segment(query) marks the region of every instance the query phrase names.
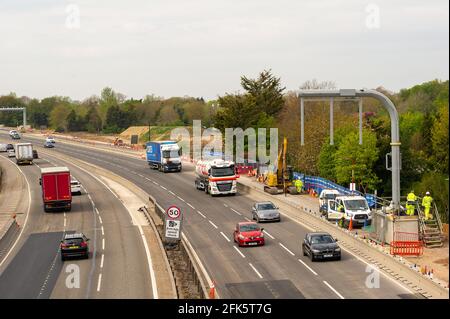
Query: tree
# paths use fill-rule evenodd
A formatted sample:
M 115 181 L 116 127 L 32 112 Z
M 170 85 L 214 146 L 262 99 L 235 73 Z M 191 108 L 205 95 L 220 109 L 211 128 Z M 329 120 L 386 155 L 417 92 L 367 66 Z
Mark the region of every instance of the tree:
M 63 131 L 67 130 L 67 120 L 66 122 L 67 117 L 70 112 L 70 109 L 68 105 L 63 103 L 60 103 L 51 111 L 50 116 L 50 123 L 53 129 L 57 131 Z
M 338 183 L 345 184 L 349 184 L 352 180 L 352 170 L 354 174 L 355 182 L 358 183 L 365 193 L 371 190 L 375 190 L 379 182 L 379 178 L 374 174 L 373 167 L 378 157 L 378 150 L 376 147 L 376 135 L 372 132 L 364 128 L 363 133 L 363 144 L 359 145 L 359 136 L 357 132 L 351 132 L 347 134 L 338 147 L 334 157 L 336 177 Z
M 95 133 L 93 132 L 99 133 L 102 127 L 102 121 L 95 106 L 91 106 L 88 110 L 88 111 L 84 119 L 85 125 L 86 123 L 86 128 L 88 132 Z
M 438 115 L 434 122 L 431 132 L 432 152 L 436 170 L 448 175 L 449 155 L 449 110 L 448 105 L 440 108 Z

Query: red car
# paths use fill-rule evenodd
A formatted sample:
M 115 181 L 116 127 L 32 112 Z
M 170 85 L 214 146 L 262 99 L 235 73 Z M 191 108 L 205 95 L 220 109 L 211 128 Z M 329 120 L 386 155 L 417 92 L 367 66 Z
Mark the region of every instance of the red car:
M 239 246 L 251 246 L 264 245 L 265 243 L 264 233 L 263 232 L 264 228 L 260 228 L 258 224 L 254 222 L 241 222 L 236 225 L 233 236 L 235 242 L 237 242 Z

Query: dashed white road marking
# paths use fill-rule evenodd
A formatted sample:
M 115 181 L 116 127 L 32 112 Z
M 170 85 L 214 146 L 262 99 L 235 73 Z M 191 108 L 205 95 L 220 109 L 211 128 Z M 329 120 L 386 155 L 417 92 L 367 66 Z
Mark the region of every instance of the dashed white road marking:
M 264 233 L 272 239 L 275 239 L 275 237 L 274 237 L 265 230 L 263 230 Z
M 323 281 L 323 283 L 329 287 L 340 299 L 345 299 L 339 292 L 330 285 L 327 281 Z
M 104 236 L 104 228 L 105 227 L 101 226 L 102 235 Z
M 245 258 L 245 255 L 235 246 L 232 247 L 243 257 L 241 258 Z
M 101 288 L 101 285 L 102 275 L 100 272 L 98 279 L 97 292 L 99 292 Z
M 97 208 L 95 208 L 95 210 L 98 216 L 99 215 L 100 217 L 100 214 Z
M 153 181 L 152 182 L 153 184 L 158 185 L 159 185 L 157 182 Z
M 174 196 L 176 196 L 174 192 L 169 190 L 169 193 Z
M 67 220 L 64 216 L 64 227 L 65 229 L 67 222 Z
M 102 220 L 101 216 L 98 216 L 100 224 L 102 224 Z
M 242 214 L 236 210 L 232 208 L 231 209 L 232 211 L 241 216 L 242 216 Z
M 243 218 L 245 219 L 250 222 L 252 221 L 248 218 L 246 217 L 245 217 Z
M 228 207 L 228 205 L 226 204 L 222 204 L 225 206 L 223 207 Z
M 176 197 L 183 202 L 184 202 L 186 201 L 182 198 L 178 196 Z
M 165 190 L 167 190 L 167 188 L 161 185 L 160 186 L 161 188 Z
M 101 257 L 100 268 L 103 268 L 104 262 L 104 254 L 102 254 Z
M 195 207 L 189 203 L 186 204 L 193 209 L 195 209 Z
M 249 263 L 250 266 L 261 279 L 264 277 L 258 272 L 258 270 L 251 264 L 253 263 Z
M 285 246 L 281 243 L 278 244 L 293 256 L 295 256 L 295 254 Z
M 102 250 L 106 249 L 105 248 L 105 240 L 103 237 L 102 242 Z
M 318 274 L 304 262 L 300 259 L 297 260 L 301 263 L 309 270 L 315 275 L 317 276 Z
M 199 213 L 203 218 L 207 218 L 206 217 L 202 212 L 197 210 L 198 215 Z
M 209 222 L 213 227 L 216 227 L 214 228 L 218 229 L 218 225 L 217 227 L 210 219 Z
M 222 232 L 220 232 L 223 237 L 229 242 L 231 242 L 231 240 Z

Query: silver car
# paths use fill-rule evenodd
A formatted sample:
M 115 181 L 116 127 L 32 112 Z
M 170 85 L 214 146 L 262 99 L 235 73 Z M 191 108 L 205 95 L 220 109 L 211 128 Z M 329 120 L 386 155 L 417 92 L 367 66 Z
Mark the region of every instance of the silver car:
M 275 221 L 279 222 L 281 219 L 279 211 L 277 206 L 275 206 L 272 202 L 268 201 L 266 202 L 257 202 L 253 205 L 252 210 L 252 219 L 258 221 L 256 222 L 271 221 Z

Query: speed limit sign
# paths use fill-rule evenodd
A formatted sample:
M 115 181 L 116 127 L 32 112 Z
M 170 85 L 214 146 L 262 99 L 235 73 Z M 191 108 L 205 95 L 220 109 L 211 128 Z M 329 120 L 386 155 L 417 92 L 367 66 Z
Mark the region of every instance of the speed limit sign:
M 175 220 L 180 218 L 181 214 L 181 213 L 180 209 L 176 206 L 171 206 L 167 209 L 166 213 L 169 218 Z

